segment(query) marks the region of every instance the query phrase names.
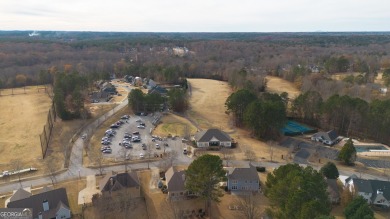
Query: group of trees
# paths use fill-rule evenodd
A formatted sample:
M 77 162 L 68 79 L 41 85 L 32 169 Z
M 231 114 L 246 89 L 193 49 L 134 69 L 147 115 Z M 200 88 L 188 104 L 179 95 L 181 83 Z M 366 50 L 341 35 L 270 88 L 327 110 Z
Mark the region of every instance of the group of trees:
M 169 107 L 173 110 L 177 112 L 182 112 L 186 110 L 188 106 L 188 97 L 185 89 L 181 88 L 174 88 L 169 90 L 166 98 L 157 93 L 144 94 L 141 89 L 132 89 L 128 97 L 129 102 L 129 106 L 131 107 L 134 112 L 138 112 L 142 111 L 149 112 L 159 111 L 166 102 L 168 103 Z
M 260 93 L 259 96 L 247 89 L 241 89 L 231 94 L 227 99 L 225 104 L 227 109 L 227 113 L 233 113 L 234 118 L 238 126 L 243 124 L 247 127 L 252 130 L 255 136 L 261 138 L 274 138 L 278 136 L 280 128 L 282 128 L 287 120 L 286 113 L 286 104 L 282 97 L 276 94 L 264 93 Z
M 144 111 L 147 112 L 153 111 L 157 111 L 161 108 L 161 104 L 165 103 L 164 102 L 164 99 L 160 94 L 156 93 L 147 94 L 143 93 L 143 91 L 139 89 L 132 89 L 128 96 L 129 104 L 129 105 L 135 113 L 136 112 Z
M 84 99 L 87 94 L 85 92 L 88 86 L 87 78 L 81 75 L 77 72 L 68 73 L 62 72 L 57 72 L 55 76 L 54 89 L 54 96 L 53 100 L 55 105 L 58 116 L 62 119 L 66 120 L 76 118 L 78 118 L 82 116 L 86 116 L 87 112 L 84 106 Z
M 390 139 L 388 135 L 388 128 L 390 125 L 390 100 L 375 100 L 369 103 L 364 100 L 359 98 L 355 98 L 345 95 L 341 96 L 336 94 L 330 97 L 326 100 L 323 100 L 320 94 L 315 91 L 308 91 L 300 95 L 293 101 L 291 110 L 294 117 L 314 126 L 318 126 L 324 129 L 336 129 L 338 133 L 348 136 L 352 136 L 369 137 L 380 142 L 390 143 Z
M 267 175 L 265 194 L 269 199 L 271 207 L 267 210 L 269 214 L 275 218 L 286 219 L 315 218 L 323 218 L 323 216 L 329 216 L 331 210 L 331 206 L 326 189 L 327 189 L 327 185 L 322 174 L 315 170 L 309 166 L 304 168 L 296 164 L 286 164 L 288 165 L 281 166 Z

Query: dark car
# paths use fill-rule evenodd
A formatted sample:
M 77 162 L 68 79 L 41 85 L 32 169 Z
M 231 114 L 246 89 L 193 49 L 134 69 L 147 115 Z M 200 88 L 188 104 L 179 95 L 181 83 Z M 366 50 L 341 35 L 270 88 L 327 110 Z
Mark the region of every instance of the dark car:
M 113 124 L 109 127 L 112 128 L 118 128 L 120 127 L 116 124 Z
M 132 142 L 141 142 L 141 139 L 133 139 Z
M 134 135 L 139 135 L 140 134 L 137 130 L 136 132 L 131 133 Z

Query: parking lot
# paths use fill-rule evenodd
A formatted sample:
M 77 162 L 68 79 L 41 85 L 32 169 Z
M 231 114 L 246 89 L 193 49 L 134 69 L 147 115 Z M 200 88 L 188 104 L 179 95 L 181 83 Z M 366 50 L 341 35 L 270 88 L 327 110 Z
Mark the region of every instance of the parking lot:
M 179 137 L 173 138 L 165 138 L 162 136 L 153 136 L 150 134 L 154 127 L 151 121 L 155 120 L 156 115 L 150 114 L 146 116 L 129 115 L 128 119 L 123 118 L 117 128 L 115 125 L 110 128 L 111 131 L 106 130 L 106 133 L 112 133 L 112 130 L 116 134 L 107 134 L 104 136 L 100 136 L 102 139 L 102 151 L 104 146 L 107 146 L 112 149 L 109 152 L 103 153 L 105 157 L 115 158 L 116 160 L 131 159 L 129 160 L 140 159 L 144 159 L 149 157 L 161 157 L 164 152 L 176 151 L 178 155 L 176 159 L 184 161 L 184 160 L 190 159 L 182 153 L 185 146 Z M 103 145 L 104 142 L 107 145 Z

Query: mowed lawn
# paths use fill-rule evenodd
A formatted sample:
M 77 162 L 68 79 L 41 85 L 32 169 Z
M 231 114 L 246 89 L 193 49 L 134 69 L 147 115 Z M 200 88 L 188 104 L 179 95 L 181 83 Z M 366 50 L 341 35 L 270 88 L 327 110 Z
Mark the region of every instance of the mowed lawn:
M 14 95 L 3 95 L 11 93 L 7 90 L 2 90 L 0 98 L 0 113 L 1 117 L 0 122 L 0 154 L 2 155 L 0 158 L 0 166 L 2 170 L 6 170 L 7 166 L 11 160 L 18 159 L 26 163 L 26 167 L 30 167 L 31 161 L 35 161 L 42 157 L 39 135 L 42 133 L 51 104 L 51 100 L 46 93 L 41 90 L 38 92 L 37 87 L 26 87 L 26 94 L 23 94 L 23 90 L 15 89 L 18 94 Z

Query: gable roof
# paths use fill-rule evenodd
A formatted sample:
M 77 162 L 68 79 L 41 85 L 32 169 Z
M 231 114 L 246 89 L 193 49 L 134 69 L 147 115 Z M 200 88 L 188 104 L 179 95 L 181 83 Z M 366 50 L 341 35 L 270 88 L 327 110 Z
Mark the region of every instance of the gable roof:
M 356 178 L 357 179 L 353 179 L 353 183 L 355 188 L 358 192 L 373 193 L 372 187 L 370 181 L 368 180 Z
M 107 191 L 111 192 L 119 190 L 123 188 L 139 187 L 140 185 L 139 181 L 138 176 L 135 172 L 127 172 L 115 174 L 116 173 L 111 172 L 111 173 L 106 175 L 100 182 L 100 188 L 102 192 Z
M 353 179 L 353 183 L 357 191 L 360 192 L 372 193 L 371 200 L 374 201 L 378 193 L 378 192 L 382 192 L 384 197 L 388 200 L 390 201 L 390 182 L 387 181 L 375 180 L 358 179 Z
M 218 129 L 207 129 L 209 130 L 199 132 L 195 134 L 195 140 L 198 142 L 208 142 L 212 139 L 214 138 L 220 141 L 231 141 L 231 139 L 229 135 L 222 131 Z
M 185 187 L 185 170 L 178 171 L 177 167 L 170 167 L 165 174 L 166 179 L 167 183 L 167 188 L 169 192 L 182 191 L 186 190 Z
M 60 203 L 68 209 L 69 209 L 69 204 L 67 196 L 66 189 L 64 188 L 61 188 L 50 191 L 33 195 L 28 198 L 23 199 L 11 202 L 8 203 L 7 207 L 10 208 L 32 208 L 33 210 L 33 218 L 38 218 L 39 213 L 41 212 L 44 219 L 45 218 L 51 218 L 53 217 L 52 212 L 57 213 L 53 211 L 52 210 L 57 208 Z M 43 204 L 42 204 L 44 200 L 47 200 L 49 204 L 49 211 L 44 212 L 43 208 Z
M 338 136 L 335 130 L 330 130 L 332 131 L 324 132 L 319 132 L 314 134 L 313 136 L 316 137 L 320 137 L 325 140 L 331 141 L 335 141 L 338 137 Z
M 19 188 L 11 197 L 9 200 L 9 202 L 11 202 L 27 198 L 31 196 L 31 193 L 27 191 L 22 188 Z
M 253 180 L 251 181 L 258 180 L 259 182 L 259 177 L 256 169 L 253 165 L 249 164 L 249 167 L 239 168 L 234 168 L 232 172 L 228 175 L 228 179 L 231 180 Z

